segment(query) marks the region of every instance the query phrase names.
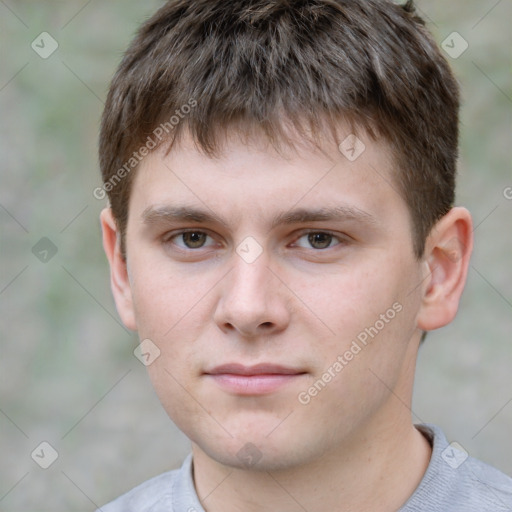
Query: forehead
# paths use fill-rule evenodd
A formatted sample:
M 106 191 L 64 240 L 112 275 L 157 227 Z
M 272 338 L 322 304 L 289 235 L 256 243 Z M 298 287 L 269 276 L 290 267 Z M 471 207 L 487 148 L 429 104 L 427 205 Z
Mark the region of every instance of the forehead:
M 132 185 L 130 204 L 131 213 L 146 221 L 149 213 L 187 205 L 198 212 L 208 210 L 222 223 L 222 212 L 240 215 L 268 218 L 272 212 L 272 224 L 278 215 L 283 220 L 286 212 L 295 207 L 301 209 L 316 208 L 344 209 L 346 219 L 358 211 L 359 217 L 377 217 L 390 207 L 400 208 L 406 213 L 405 206 L 394 180 L 395 169 L 390 149 L 384 141 L 374 140 L 363 132 L 356 136 L 347 129 L 340 130 L 338 142 L 326 137 L 324 144 L 317 146 L 298 138 L 289 145 L 284 145 L 277 149 L 262 136 L 254 136 L 248 139 L 232 134 L 223 141 L 220 151 L 213 157 L 204 153 L 189 136 L 183 137 L 168 154 L 163 147 L 150 154 L 141 162 Z

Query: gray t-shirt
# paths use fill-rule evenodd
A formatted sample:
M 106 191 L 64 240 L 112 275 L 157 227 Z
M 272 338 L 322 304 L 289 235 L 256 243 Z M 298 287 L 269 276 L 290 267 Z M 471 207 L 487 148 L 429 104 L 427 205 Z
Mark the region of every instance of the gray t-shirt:
M 432 456 L 426 472 L 418 487 L 406 503 L 398 512 L 512 512 L 512 479 L 490 466 L 467 455 L 463 448 L 455 443 L 449 444 L 440 427 L 428 424 L 415 426 L 428 438 L 433 447 Z M 143 483 L 96 512 L 205 512 L 200 503 L 194 487 L 192 454 L 189 454 L 180 469 L 162 474 Z

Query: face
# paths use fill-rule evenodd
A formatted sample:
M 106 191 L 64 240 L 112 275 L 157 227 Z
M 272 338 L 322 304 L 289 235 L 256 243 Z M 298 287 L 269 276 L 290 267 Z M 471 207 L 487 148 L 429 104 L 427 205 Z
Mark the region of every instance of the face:
M 421 265 L 414 256 L 409 212 L 393 181 L 393 165 L 387 146 L 365 137 L 366 150 L 352 162 L 334 146 L 322 152 L 304 146 L 280 156 L 262 140 L 254 139 L 250 145 L 230 138 L 220 159 L 207 158 L 186 140 L 166 156 L 161 152 L 152 153 L 141 164 L 133 183 L 126 237 L 129 292 L 135 325 L 141 340 L 149 339 L 161 353 L 148 367 L 154 387 L 169 416 L 193 442 L 195 447 L 221 463 L 242 468 L 250 459 L 261 468 L 274 469 L 309 463 L 325 454 L 348 449 L 353 441 L 388 426 L 407 410 L 393 394 L 409 394 L 419 331 L 417 327 Z

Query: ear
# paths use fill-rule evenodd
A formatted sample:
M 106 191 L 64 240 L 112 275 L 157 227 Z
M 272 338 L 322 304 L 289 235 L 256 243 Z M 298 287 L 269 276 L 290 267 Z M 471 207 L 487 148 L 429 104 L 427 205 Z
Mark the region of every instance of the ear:
M 451 322 L 456 315 L 461 295 L 465 285 L 471 253 L 473 248 L 473 232 L 471 216 L 467 209 L 460 207 L 454 207 L 436 223 L 426 241 L 425 252 L 423 257 L 424 273 L 424 281 L 422 289 L 422 300 L 417 319 L 418 328 L 427 331 L 439 328 Z
M 100 215 L 103 239 L 103 246 L 110 265 L 111 287 L 118 313 L 126 327 L 132 330 L 136 330 L 136 325 L 131 286 L 127 266 L 127 262 L 123 257 L 120 250 L 120 235 L 118 231 L 116 222 L 113 216 L 111 208 L 105 208 Z

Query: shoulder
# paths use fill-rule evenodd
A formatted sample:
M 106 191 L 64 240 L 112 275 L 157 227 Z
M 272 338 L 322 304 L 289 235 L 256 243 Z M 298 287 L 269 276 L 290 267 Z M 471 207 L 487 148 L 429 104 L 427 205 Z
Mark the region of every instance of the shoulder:
M 479 504 L 479 511 L 503 512 L 512 510 L 512 478 L 511 478 L 495 468 L 473 457 L 469 457 L 458 469 L 460 470 L 460 486 L 475 503 Z
M 192 452 L 185 459 L 180 468 L 164 473 L 146 481 L 120 497 L 95 512 L 179 512 L 186 510 L 203 511 L 194 488 L 193 477 L 193 463 Z
M 97 512 L 149 512 L 158 502 L 169 501 L 172 497 L 172 492 L 173 482 L 177 475 L 177 470 L 164 473 L 144 482 L 118 498 L 106 505 L 101 507 Z
M 470 456 L 460 444 L 448 442 L 441 429 L 434 425 L 418 425 L 417 427 L 431 442 L 433 446 L 431 461 L 422 481 L 414 494 L 401 511 L 405 512 L 423 510 L 442 510 L 446 512 L 510 512 L 512 508 L 512 478 L 483 462 Z
M 155 512 L 161 509 L 171 511 L 172 496 L 174 484 L 179 474 L 179 470 L 172 470 L 154 477 L 139 485 L 108 504 L 99 508 L 96 512 Z

